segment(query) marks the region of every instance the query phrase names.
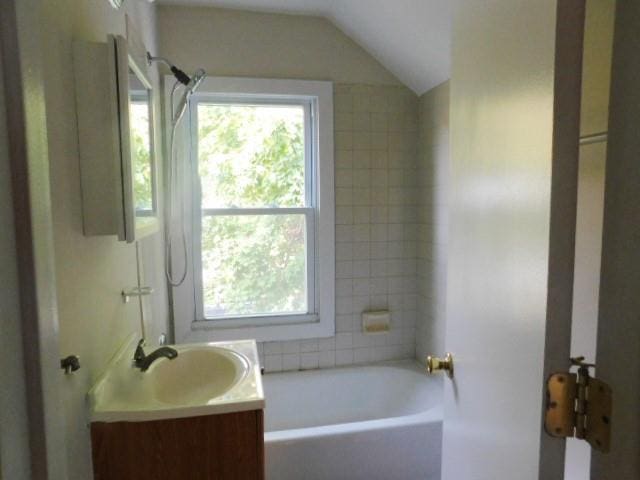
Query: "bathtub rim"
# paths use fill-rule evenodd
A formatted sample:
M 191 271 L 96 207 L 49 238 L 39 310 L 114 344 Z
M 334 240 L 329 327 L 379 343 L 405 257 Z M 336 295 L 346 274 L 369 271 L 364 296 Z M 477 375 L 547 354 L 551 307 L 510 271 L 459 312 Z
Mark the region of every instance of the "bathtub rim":
M 442 424 L 443 418 L 443 410 L 441 404 L 428 410 L 416 414 L 378 419 L 342 423 L 312 427 L 308 427 L 285 430 L 265 431 L 264 436 L 264 441 L 270 443 L 285 442 L 310 438 L 317 438 L 330 437 L 336 435 L 363 432 L 372 432 L 397 427 L 408 427 L 427 424 Z

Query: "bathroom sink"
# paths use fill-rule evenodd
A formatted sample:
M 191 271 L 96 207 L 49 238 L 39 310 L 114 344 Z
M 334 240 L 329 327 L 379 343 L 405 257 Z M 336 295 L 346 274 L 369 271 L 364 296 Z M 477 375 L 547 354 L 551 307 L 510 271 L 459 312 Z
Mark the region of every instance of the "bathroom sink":
M 146 374 L 153 384 L 152 389 L 154 395 L 158 401 L 173 405 L 190 405 L 207 404 L 226 394 L 240 381 L 245 377 L 249 370 L 249 363 L 246 358 L 229 349 L 206 345 L 208 346 L 177 348 L 178 356 L 172 360 L 164 358 L 155 362 Z
M 264 409 L 264 399 L 256 344 L 253 340 L 177 345 L 171 346 L 179 353 L 175 359 L 161 358 L 153 362 L 146 372 L 132 366 L 132 358 L 137 338 L 131 337 L 112 361 L 105 372 L 88 394 L 91 422 L 146 421 Z M 145 347 L 147 354 L 154 349 Z

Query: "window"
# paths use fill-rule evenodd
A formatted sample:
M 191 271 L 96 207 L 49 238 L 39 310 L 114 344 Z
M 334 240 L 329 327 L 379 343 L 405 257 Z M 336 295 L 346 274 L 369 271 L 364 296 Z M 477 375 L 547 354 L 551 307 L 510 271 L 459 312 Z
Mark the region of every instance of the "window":
M 176 294 L 176 337 L 189 341 L 251 337 L 260 340 L 279 340 L 333 335 L 334 331 L 334 268 L 332 100 L 331 84 L 327 82 L 208 78 L 191 100 L 188 133 L 190 140 L 191 183 L 185 190 L 186 204 L 191 205 L 190 235 L 192 274 Z

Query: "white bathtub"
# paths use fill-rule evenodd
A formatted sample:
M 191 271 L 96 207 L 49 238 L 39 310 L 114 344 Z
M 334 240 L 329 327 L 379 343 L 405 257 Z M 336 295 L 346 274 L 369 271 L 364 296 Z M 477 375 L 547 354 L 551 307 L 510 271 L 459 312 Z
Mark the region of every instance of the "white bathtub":
M 427 377 L 422 369 L 414 362 L 405 361 L 384 364 L 308 371 L 268 374 L 263 377 L 266 399 L 265 422 L 265 448 L 267 480 L 376 480 L 438 480 L 440 476 L 442 421 L 441 399 L 442 393 L 441 379 Z

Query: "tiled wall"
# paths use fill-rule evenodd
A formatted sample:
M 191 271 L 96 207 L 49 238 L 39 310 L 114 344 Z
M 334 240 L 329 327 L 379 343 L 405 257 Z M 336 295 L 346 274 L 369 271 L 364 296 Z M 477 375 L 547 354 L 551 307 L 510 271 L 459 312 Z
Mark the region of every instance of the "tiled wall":
M 418 258 L 417 264 L 419 293 L 418 310 L 418 321 L 416 327 L 416 355 L 419 360 L 430 354 L 443 355 L 445 347 L 446 262 L 448 229 L 447 214 L 447 188 L 449 176 L 449 83 L 446 82 L 424 94 L 419 100 L 419 132 L 418 141 L 419 193 Z
M 336 336 L 329 338 L 295 341 L 269 342 L 259 345 L 261 358 L 266 371 L 309 369 L 414 357 L 418 295 L 417 268 L 418 214 L 418 187 L 417 152 L 418 130 L 418 100 L 414 93 L 403 87 L 336 84 L 334 99 L 335 122 L 336 250 Z M 379 335 L 363 335 L 361 327 L 361 311 L 386 308 L 392 312 L 391 332 Z

